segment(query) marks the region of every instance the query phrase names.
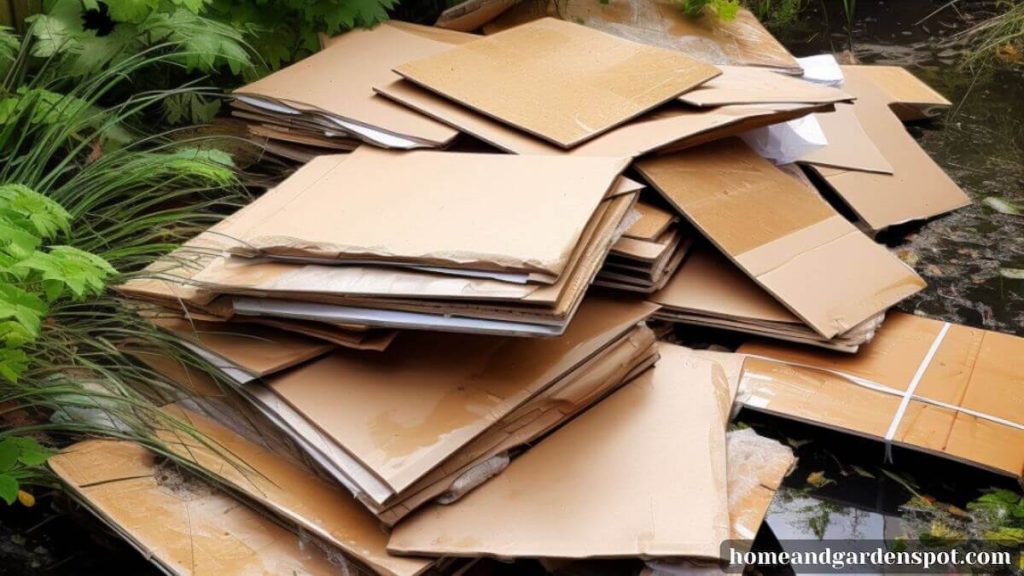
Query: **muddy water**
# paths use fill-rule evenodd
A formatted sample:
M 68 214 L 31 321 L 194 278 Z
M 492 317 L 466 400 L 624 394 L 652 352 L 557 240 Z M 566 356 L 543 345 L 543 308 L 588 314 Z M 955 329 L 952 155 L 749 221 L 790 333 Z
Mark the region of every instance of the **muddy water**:
M 774 31 L 798 57 L 827 51 L 850 51 L 859 62 L 905 66 L 954 102 L 952 110 L 937 121 L 909 127 L 929 153 L 974 199 L 974 205 L 915 228 L 901 230 L 884 238 L 929 281 L 929 289 L 901 306 L 904 310 L 981 327 L 1024 335 L 1024 279 L 1012 279 L 1024 266 L 1024 216 L 1003 215 L 982 203 L 988 197 L 1024 206 L 1024 65 L 991 67 L 977 72 L 960 67 L 965 46 L 954 39 L 957 33 L 995 12 L 994 2 L 959 2 L 935 13 L 945 2 L 922 0 L 858 1 L 852 35 L 846 32 L 846 20 L 841 1 L 828 1 L 826 9 L 813 0 L 801 20 Z

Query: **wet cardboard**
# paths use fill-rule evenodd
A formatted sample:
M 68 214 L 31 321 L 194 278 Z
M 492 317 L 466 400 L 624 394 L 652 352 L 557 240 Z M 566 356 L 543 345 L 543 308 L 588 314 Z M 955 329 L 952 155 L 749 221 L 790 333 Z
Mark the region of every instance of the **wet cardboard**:
M 424 572 L 431 564 L 430 560 L 390 556 L 386 551 L 387 535 L 380 527 L 377 519 L 346 491 L 316 476 L 304 467 L 249 440 L 205 416 L 176 405 L 164 407 L 165 412 L 187 423 L 204 436 L 202 443 L 190 435 L 172 431 L 161 432 L 161 438 L 174 453 L 202 468 L 280 517 L 340 549 L 350 558 L 372 569 L 375 573 L 388 576 L 412 576 Z
M 719 544 L 729 536 L 729 521 L 726 491 L 726 461 L 723 410 L 729 405 L 724 371 L 713 362 L 696 358 L 682 348 L 661 345 L 658 364 L 533 447 L 502 473 L 452 505 L 427 507 L 395 526 L 387 548 L 394 553 L 426 555 L 569 558 L 658 557 L 690 556 L 715 559 L 719 555 Z
M 883 440 L 916 373 L 925 365 L 917 386 L 896 429 L 893 444 L 942 456 L 1019 478 L 1024 470 L 1024 429 L 926 402 L 922 399 L 936 400 L 1023 426 L 1020 416 L 1024 407 L 1019 391 L 1024 379 L 1024 339 L 952 323 L 929 363 L 924 362 L 943 327 L 943 322 L 901 313 L 891 313 L 873 340 L 854 357 L 760 342 L 744 344 L 738 352 L 751 355 L 745 363 L 742 401 L 747 408 Z M 853 383 L 851 377 L 882 385 L 896 393 L 889 393 Z
M 689 324 L 710 326 L 767 337 L 826 347 L 847 352 L 856 352 L 858 346 L 873 337 L 875 326 L 881 323 L 880 317 L 866 320 L 867 326 L 856 327 L 830 339 L 824 339 L 806 325 L 717 250 L 702 245 L 694 247 L 682 265 L 661 290 L 651 295 L 648 299 L 661 307 L 655 315 L 658 319 Z
M 732 138 L 677 153 L 641 160 L 635 167 L 682 214 L 742 270 L 820 335 L 827 339 L 839 335 L 923 288 L 926 283 L 890 252 L 863 235 L 816 194 L 754 152 L 741 141 Z
M 858 97 L 852 108 L 864 131 L 892 168 L 892 174 L 878 174 L 849 169 L 815 168 L 825 181 L 872 231 L 879 231 L 895 225 L 936 216 L 969 204 L 970 199 L 929 156 L 908 132 L 892 109 L 901 103 L 892 95 L 904 95 L 906 90 L 886 92 L 874 84 L 874 75 L 868 66 L 844 66 L 845 90 Z M 829 124 L 823 124 L 829 142 L 842 141 L 846 136 L 846 131 L 832 132 Z M 924 91 L 927 87 L 915 79 L 914 85 Z
M 586 25 L 633 41 L 678 51 L 700 60 L 716 64 L 763 66 L 798 75 L 803 71 L 798 62 L 777 39 L 768 32 L 752 13 L 745 9 L 739 9 L 735 18 L 727 23 L 713 14 L 706 14 L 698 18 L 689 18 L 670 0 L 525 0 L 484 26 L 484 31 L 489 34 L 545 16 L 554 16 Z
M 418 142 L 425 146 L 442 146 L 451 142 L 457 134 L 455 130 L 424 116 L 413 113 L 375 95 L 371 86 L 394 78 L 393 67 L 412 59 L 442 52 L 450 48 L 452 40 L 448 38 L 443 42 L 410 32 L 406 28 L 386 23 L 369 30 L 354 30 L 333 39 L 325 49 L 289 66 L 236 90 L 235 95 L 250 96 L 285 102 L 301 108 L 333 115 L 364 126 Z
M 856 66 L 856 73 L 869 81 L 886 95 L 892 110 L 902 121 L 907 122 L 935 117 L 951 107 L 952 103 L 938 92 L 920 80 L 902 66 L 892 66 L 872 65 L 870 66 Z M 843 67 L 844 73 L 847 67 Z
M 464 105 L 564 148 L 571 148 L 674 98 L 718 74 L 718 69 L 678 53 L 631 42 L 576 24 L 551 18 L 543 18 L 503 32 L 472 41 L 438 54 L 400 65 L 394 71 L 406 79 Z
M 697 108 L 674 101 L 569 150 L 546 142 L 444 98 L 405 80 L 398 80 L 376 85 L 377 91 L 384 96 L 456 128 L 506 152 L 521 154 L 558 154 L 637 157 L 650 152 L 673 146 L 684 147 L 696 141 L 717 139 L 769 124 L 792 119 L 815 111 L 812 105 L 760 105 L 726 106 L 708 109 Z
M 628 162 L 626 158 L 530 156 L 436 152 L 393 152 L 364 147 L 346 156 L 330 156 L 331 167 L 312 183 L 299 172 L 275 189 L 288 198 L 272 212 L 265 211 L 261 218 L 237 218 L 221 232 L 239 243 L 229 250 L 235 253 L 315 259 L 325 261 L 379 262 L 394 265 L 430 265 L 458 269 L 536 272 L 558 276 L 562 272 L 587 223 Z
M 853 96 L 838 89 L 806 81 L 797 77 L 787 76 L 768 69 L 755 67 L 725 66 L 720 65 L 721 74 L 698 87 L 680 96 L 680 100 L 691 105 L 702 107 L 743 104 L 799 103 L 814 104 L 831 104 L 854 100 Z
M 71 446 L 48 461 L 54 473 L 98 516 L 144 555 L 170 574 L 177 576 L 221 576 L 227 574 L 285 574 L 325 576 L 336 574 L 337 569 L 315 545 L 303 545 L 298 537 L 262 514 L 244 505 L 224 492 L 198 481 L 181 477 L 174 470 L 162 471 L 153 453 L 139 445 L 127 442 L 88 440 Z
M 394 492 L 404 490 L 502 418 L 625 333 L 653 311 L 653 306 L 642 302 L 618 302 L 602 299 L 588 299 L 563 336 L 555 339 L 527 339 L 410 332 L 381 354 L 337 352 L 295 371 L 271 378 L 266 382 L 273 391 L 335 441 Z

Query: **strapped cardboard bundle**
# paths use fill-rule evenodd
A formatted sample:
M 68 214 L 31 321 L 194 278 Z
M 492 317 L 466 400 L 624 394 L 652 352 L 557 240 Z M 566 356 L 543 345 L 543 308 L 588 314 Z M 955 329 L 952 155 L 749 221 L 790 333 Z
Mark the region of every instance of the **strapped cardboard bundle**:
M 1024 353 L 1024 338 L 898 313 L 892 313 L 873 341 L 853 357 L 759 342 L 744 344 L 738 352 L 748 355 L 744 366 L 741 401 L 747 408 L 883 440 L 888 446 L 896 445 L 935 454 L 1019 478 L 1024 472 L 1024 425 L 1021 421 L 1022 403 L 1019 387 L 1024 378 L 1024 370 L 1018 360 Z

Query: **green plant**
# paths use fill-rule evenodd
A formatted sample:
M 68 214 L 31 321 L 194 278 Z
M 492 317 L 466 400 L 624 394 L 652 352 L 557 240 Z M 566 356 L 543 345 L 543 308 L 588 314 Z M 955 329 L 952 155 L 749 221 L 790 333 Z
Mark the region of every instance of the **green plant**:
M 744 3 L 758 19 L 770 27 L 783 26 L 791 23 L 797 20 L 804 5 L 803 0 L 744 0 Z
M 740 0 L 674 0 L 674 2 L 687 16 L 696 17 L 706 13 L 711 13 L 721 20 L 726 22 L 731 21 L 735 18 L 741 7 Z
M 1004 13 L 984 21 L 957 35 L 956 40 L 965 40 L 970 43 L 972 49 L 964 54 L 964 64 L 974 67 L 991 63 L 996 58 L 1013 63 L 1024 63 L 1024 3 L 1000 2 L 1008 8 Z
M 15 501 L 19 501 L 26 506 L 32 506 L 34 502 L 34 497 L 22 488 L 23 484 L 37 481 L 40 474 L 39 469 L 47 460 L 52 453 L 49 449 L 42 446 L 34 439 L 30 437 L 7 436 L 0 438 L 0 500 L 11 506 Z

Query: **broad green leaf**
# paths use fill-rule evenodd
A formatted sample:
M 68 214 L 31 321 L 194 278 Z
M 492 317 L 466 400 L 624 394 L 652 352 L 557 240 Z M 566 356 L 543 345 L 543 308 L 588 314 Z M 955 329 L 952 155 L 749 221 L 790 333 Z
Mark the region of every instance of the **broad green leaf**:
M 70 215 L 61 205 L 47 197 L 19 184 L 0 185 L 0 217 L 6 217 L 15 223 L 19 220 L 29 223 L 32 231 L 41 238 L 51 238 L 59 232 L 68 230 Z
M 6 504 L 11 505 L 16 501 L 19 485 L 18 481 L 9 475 L 0 473 L 0 497 Z
M 66 20 L 50 12 L 49 14 L 38 14 L 25 20 L 32 24 L 28 31 L 34 38 L 31 55 L 42 58 L 50 58 L 62 52 L 73 51 L 78 48 L 74 35 L 76 28 L 73 22 Z
M 12 469 L 18 461 L 21 452 L 19 445 L 10 438 L 0 440 L 0 473 L 4 473 Z
M 47 313 L 48 307 L 38 296 L 12 285 L 0 283 L 0 320 L 12 319 L 20 324 L 34 336 L 38 334 L 43 316 Z
M 28 364 L 28 357 L 21 349 L 0 348 L 0 377 L 11 382 L 17 382 L 19 378 L 27 368 Z
M 18 348 L 32 342 L 36 336 L 31 332 L 21 323 L 10 320 L 0 321 L 0 344 L 9 348 Z
M 115 22 L 124 22 L 139 23 L 146 19 L 159 5 L 159 0 L 116 0 L 107 3 L 108 9 L 108 13 Z
M 18 263 L 15 268 L 32 270 L 38 273 L 43 281 L 58 282 L 64 285 L 77 300 L 87 295 L 93 295 L 101 293 L 105 287 L 105 279 L 118 272 L 103 258 L 70 246 L 53 246 L 48 253 L 38 252 Z M 55 299 L 52 289 L 48 288 L 48 297 Z
M 43 465 L 53 453 L 37 442 L 34 438 L 21 436 L 19 437 L 11 437 L 7 439 L 15 444 L 20 451 L 18 459 L 24 465 L 33 467 Z

